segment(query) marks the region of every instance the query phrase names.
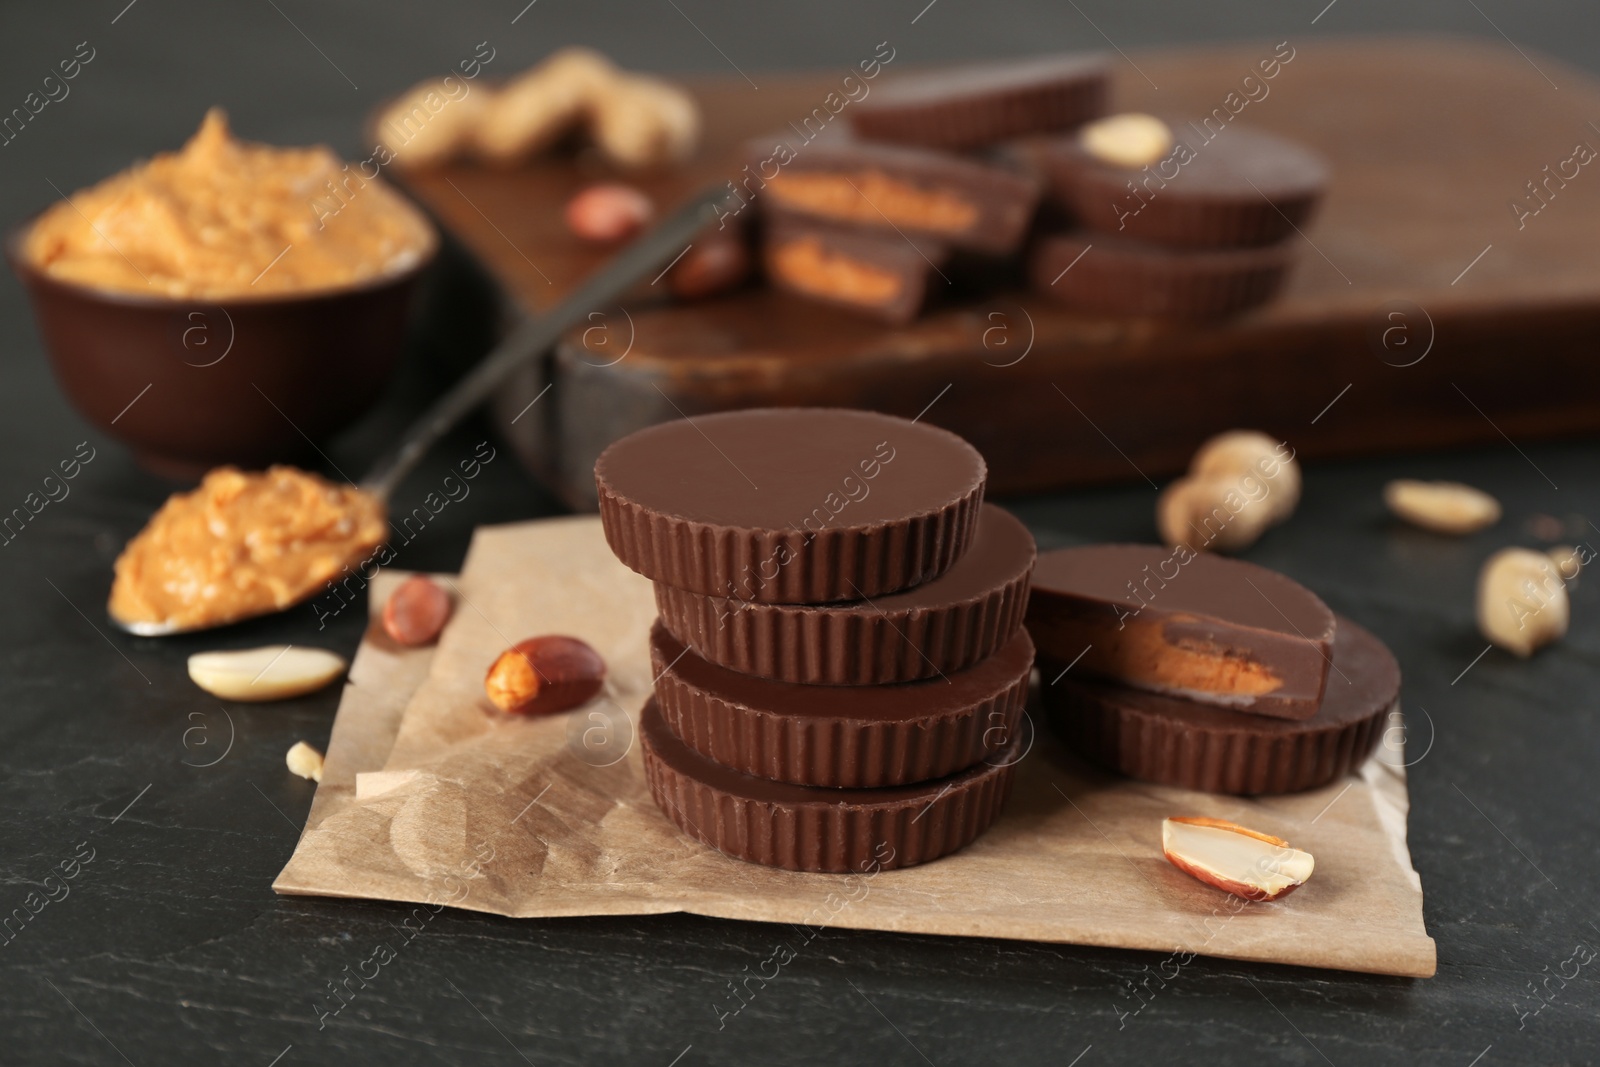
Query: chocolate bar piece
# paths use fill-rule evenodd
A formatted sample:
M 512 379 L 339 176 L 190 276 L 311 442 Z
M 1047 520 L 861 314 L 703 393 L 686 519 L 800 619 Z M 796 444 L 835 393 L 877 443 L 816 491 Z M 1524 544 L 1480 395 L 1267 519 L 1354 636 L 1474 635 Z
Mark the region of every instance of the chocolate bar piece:
M 847 788 L 878 788 L 943 777 L 961 771 L 1006 746 L 1018 728 L 1033 665 L 1033 644 L 1020 628 L 997 653 L 965 669 L 916 683 L 822 688 L 748 676 L 705 661 L 683 645 L 658 621 L 650 635 L 656 699 L 672 733 L 701 755 L 742 773 L 802 785 Z
M 778 216 L 767 227 L 763 243 L 764 264 L 768 280 L 778 288 L 811 299 L 863 312 L 895 325 L 914 320 L 924 306 L 931 285 L 945 285 L 938 266 L 948 258 L 946 247 L 936 242 L 873 231 L 852 231 Z
M 763 173 L 759 194 L 768 210 L 918 241 L 928 240 L 993 256 L 1011 255 L 1022 245 L 1042 190 L 1037 179 L 1003 168 L 925 150 L 859 142 L 818 140 L 768 161 L 772 174 Z
M 978 518 L 987 472 L 983 457 L 962 438 L 928 424 L 869 411 L 823 408 L 768 408 L 703 415 L 644 428 L 610 445 L 594 465 L 600 513 L 607 542 L 623 564 L 655 581 L 699 593 L 765 603 L 817 603 L 879 596 L 932 580 L 952 566 L 970 543 Z
M 1148 244 L 1105 234 L 1076 233 L 1045 238 L 1037 244 L 1029 269 L 1033 290 L 1083 313 L 1110 316 L 1138 316 L 1185 321 L 1205 321 L 1229 317 L 1271 300 L 1281 288 L 1294 261 L 1291 246 L 1283 244 L 1254 248 L 1189 251 Z
M 852 127 L 861 138 L 956 151 L 970 150 L 1022 135 L 1071 129 L 1103 114 L 1111 66 L 1104 56 L 1068 53 L 891 76 L 855 105 L 851 113 Z
M 1308 223 L 1328 183 L 1328 166 L 1317 154 L 1293 141 L 1246 128 L 1216 128 L 1214 120 L 1174 124 L 1175 147 L 1160 160 L 1137 169 L 1097 159 L 1074 137 L 1053 139 L 1040 155 L 1052 194 L 1089 230 L 1156 244 L 1188 248 L 1216 248 L 1268 245 L 1288 238 Z
M 803 871 L 857 873 L 912 866 L 944 856 L 969 844 L 996 820 L 1009 794 L 1016 764 L 1025 752 L 1023 731 L 1016 731 L 1007 746 L 985 761 L 952 776 L 922 783 L 875 789 L 839 789 L 796 785 L 743 774 L 701 756 L 671 733 L 653 697 L 641 712 L 639 736 L 646 779 L 657 806 L 685 833 L 730 856 L 765 865 Z
M 1262 567 L 1178 547 L 1120 544 L 1067 548 L 1041 554 L 1035 569 L 1025 623 L 1043 657 L 1074 664 L 1073 671 L 1204 703 L 1277 718 L 1306 719 L 1315 714 L 1328 681 L 1335 629 L 1334 615 L 1318 597 L 1291 579 Z
M 1054 728 L 1076 753 L 1102 766 L 1140 780 L 1215 793 L 1244 795 L 1290 793 L 1319 787 L 1360 769 L 1398 713 L 1400 671 L 1394 657 L 1377 637 L 1340 616 L 1332 657 L 1333 668 L 1322 704 L 1314 716 L 1300 721 L 1276 719 L 1213 707 L 1080 677 L 1075 668 L 1051 684 L 1066 664 L 1041 660 L 1043 705 Z
M 701 658 L 745 674 L 809 685 L 854 686 L 905 682 L 954 674 L 985 658 L 1010 640 L 1022 622 L 1036 550 L 1032 536 L 1021 522 L 1003 509 L 985 504 L 971 546 L 944 575 L 903 592 L 861 601 L 819 605 L 761 604 L 738 598 L 709 597 L 657 583 L 655 600 L 664 625 Z

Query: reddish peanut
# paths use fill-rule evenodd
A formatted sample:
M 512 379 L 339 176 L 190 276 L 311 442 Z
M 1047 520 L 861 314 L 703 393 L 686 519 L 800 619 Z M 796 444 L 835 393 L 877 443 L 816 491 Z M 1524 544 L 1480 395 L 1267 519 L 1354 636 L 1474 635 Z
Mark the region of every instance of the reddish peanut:
M 577 638 L 560 635 L 547 635 L 524 640 L 502 653 L 491 666 L 485 678 L 485 690 L 490 700 L 504 712 L 525 715 L 540 715 L 562 711 L 582 705 L 599 693 L 607 672 L 606 663 L 591 646 Z
M 451 615 L 453 606 L 449 593 L 428 578 L 419 575 L 408 578 L 393 592 L 384 608 L 382 618 L 385 632 L 397 643 L 406 646 L 420 646 L 434 641 Z
M 652 217 L 654 210 L 650 199 L 633 187 L 617 183 L 607 183 L 589 187 L 576 195 L 566 204 L 565 217 L 570 232 L 582 239 L 597 242 L 612 243 L 626 239 L 638 233 Z
M 688 250 L 668 271 L 666 280 L 673 294 L 681 299 L 699 300 L 725 292 L 741 284 L 750 274 L 751 258 L 741 233 L 733 229 L 720 229 L 706 232 L 698 237 Z

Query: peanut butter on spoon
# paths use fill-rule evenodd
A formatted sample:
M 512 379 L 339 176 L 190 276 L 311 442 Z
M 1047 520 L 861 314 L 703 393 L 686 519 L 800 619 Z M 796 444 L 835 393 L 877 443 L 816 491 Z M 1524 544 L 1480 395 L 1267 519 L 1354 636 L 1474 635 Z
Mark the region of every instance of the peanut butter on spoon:
M 687 242 L 726 211 L 734 195 L 718 186 L 700 192 L 648 233 L 617 253 L 609 265 L 588 279 L 550 311 L 521 323 L 476 367 L 434 402 L 375 465 L 359 487 L 341 486 L 289 466 L 276 466 L 263 473 L 245 473 L 228 466 L 211 471 L 197 490 L 172 496 L 119 556 L 108 611 L 113 624 L 141 636 L 158 636 L 200 630 L 278 611 L 310 597 L 345 567 L 366 559 L 387 539 L 386 499 L 433 444 L 495 391 L 505 379 L 588 315 L 669 264 Z
M 388 534 L 384 504 L 376 495 L 287 466 L 276 466 L 257 474 L 223 466 L 208 473 L 197 490 L 172 495 L 117 559 L 108 610 L 113 620 L 134 633 L 162 633 L 206 628 L 284 609 L 311 596 L 345 568 L 368 556 Z

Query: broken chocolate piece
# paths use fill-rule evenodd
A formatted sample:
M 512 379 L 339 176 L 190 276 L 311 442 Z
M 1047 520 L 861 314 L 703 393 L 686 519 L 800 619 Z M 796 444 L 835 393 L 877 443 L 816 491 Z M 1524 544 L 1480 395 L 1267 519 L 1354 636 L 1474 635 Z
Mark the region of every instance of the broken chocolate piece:
M 1316 595 L 1283 575 L 1255 565 L 1178 547 L 1122 544 L 1065 548 L 1042 554 L 1036 565 L 1025 622 L 1042 656 L 1075 665 L 1074 672 L 1208 704 L 1277 718 L 1306 719 L 1315 714 L 1328 681 L 1335 629 L 1334 615 Z

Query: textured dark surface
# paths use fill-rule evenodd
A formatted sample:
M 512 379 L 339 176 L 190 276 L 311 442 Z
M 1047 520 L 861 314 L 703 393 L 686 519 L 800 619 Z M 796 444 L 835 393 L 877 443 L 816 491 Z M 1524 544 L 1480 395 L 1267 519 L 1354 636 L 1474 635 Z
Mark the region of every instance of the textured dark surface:
M 1567 538 L 1599 544 L 1600 445 L 1498 447 L 1452 456 L 1311 467 L 1300 512 L 1247 556 L 1293 575 L 1390 643 L 1402 662 L 1413 725 L 1411 842 L 1441 963 L 1438 978 L 1414 982 L 1195 959 L 1167 979 L 1150 953 L 825 930 L 721 1028 L 732 982 L 757 971 L 785 930 L 684 917 L 511 921 L 443 911 L 405 943 L 400 906 L 275 898 L 267 886 L 290 853 L 313 786 L 286 774 L 281 756 L 296 738 L 326 742 L 336 692 L 271 707 L 220 706 L 186 681 L 182 661 L 191 650 L 288 640 L 353 651 L 362 623 L 352 608 L 319 633 L 310 608 L 211 637 L 159 642 L 110 635 L 101 617 L 112 557 L 169 488 L 135 470 L 121 447 L 86 430 L 51 383 L 16 281 L 0 279 L 0 312 L 11 340 L 0 395 L 0 508 L 10 511 L 87 437 L 97 452 L 70 488 L 0 549 L 0 887 L 5 915 L 88 842 L 94 857 L 0 952 L 0 1062 L 84 1064 L 507 1064 L 1012 1063 L 1482 1064 L 1588 1062 L 1600 1025 L 1593 964 L 1566 982 L 1575 943 L 1600 944 L 1594 920 L 1597 816 L 1590 789 L 1599 742 L 1600 580 L 1584 579 L 1568 641 L 1524 663 L 1484 650 L 1470 620 L 1473 577 L 1480 560 L 1503 543 L 1532 543 L 1529 515 L 1577 516 Z M 542 0 L 512 25 L 522 2 L 370 7 L 291 0 L 233 5 L 116 0 L 92 5 L 9 5 L 0 16 L 0 102 L 9 110 L 85 38 L 98 50 L 70 91 L 0 151 L 0 200 L 10 221 L 159 147 L 178 144 L 211 102 L 227 105 L 247 135 L 286 144 L 324 140 L 354 154 L 358 122 L 383 95 L 450 65 L 487 37 L 507 70 L 571 39 L 599 45 L 629 64 L 679 70 L 765 69 L 843 67 L 890 34 L 918 61 L 1105 45 L 1095 25 L 1123 48 L 1171 40 L 1276 39 L 1377 29 L 1452 31 L 1501 41 L 1489 18 L 1521 44 L 1600 68 L 1595 9 L 1556 3 L 1267 4 L 970 3 L 735 5 L 704 0 L 613 6 Z M 1463 478 L 1497 494 L 1507 507 L 1501 525 L 1459 543 L 1392 527 L 1378 500 L 1382 482 L 1396 475 Z M 463 502 L 451 504 L 399 556 L 402 567 L 457 567 L 473 525 L 550 512 L 503 448 Z M 1135 479 L 1128 487 L 1013 503 L 1046 548 L 1072 542 L 1150 537 L 1154 489 Z M 356 476 L 432 387 L 415 363 L 382 411 L 327 449 L 331 462 Z M 397 957 L 321 1030 L 313 1002 L 384 940 L 400 946 Z M 396 498 L 409 508 L 482 438 L 471 431 L 448 440 Z M 1319 417 L 1333 420 L 1363 400 L 1356 389 Z

